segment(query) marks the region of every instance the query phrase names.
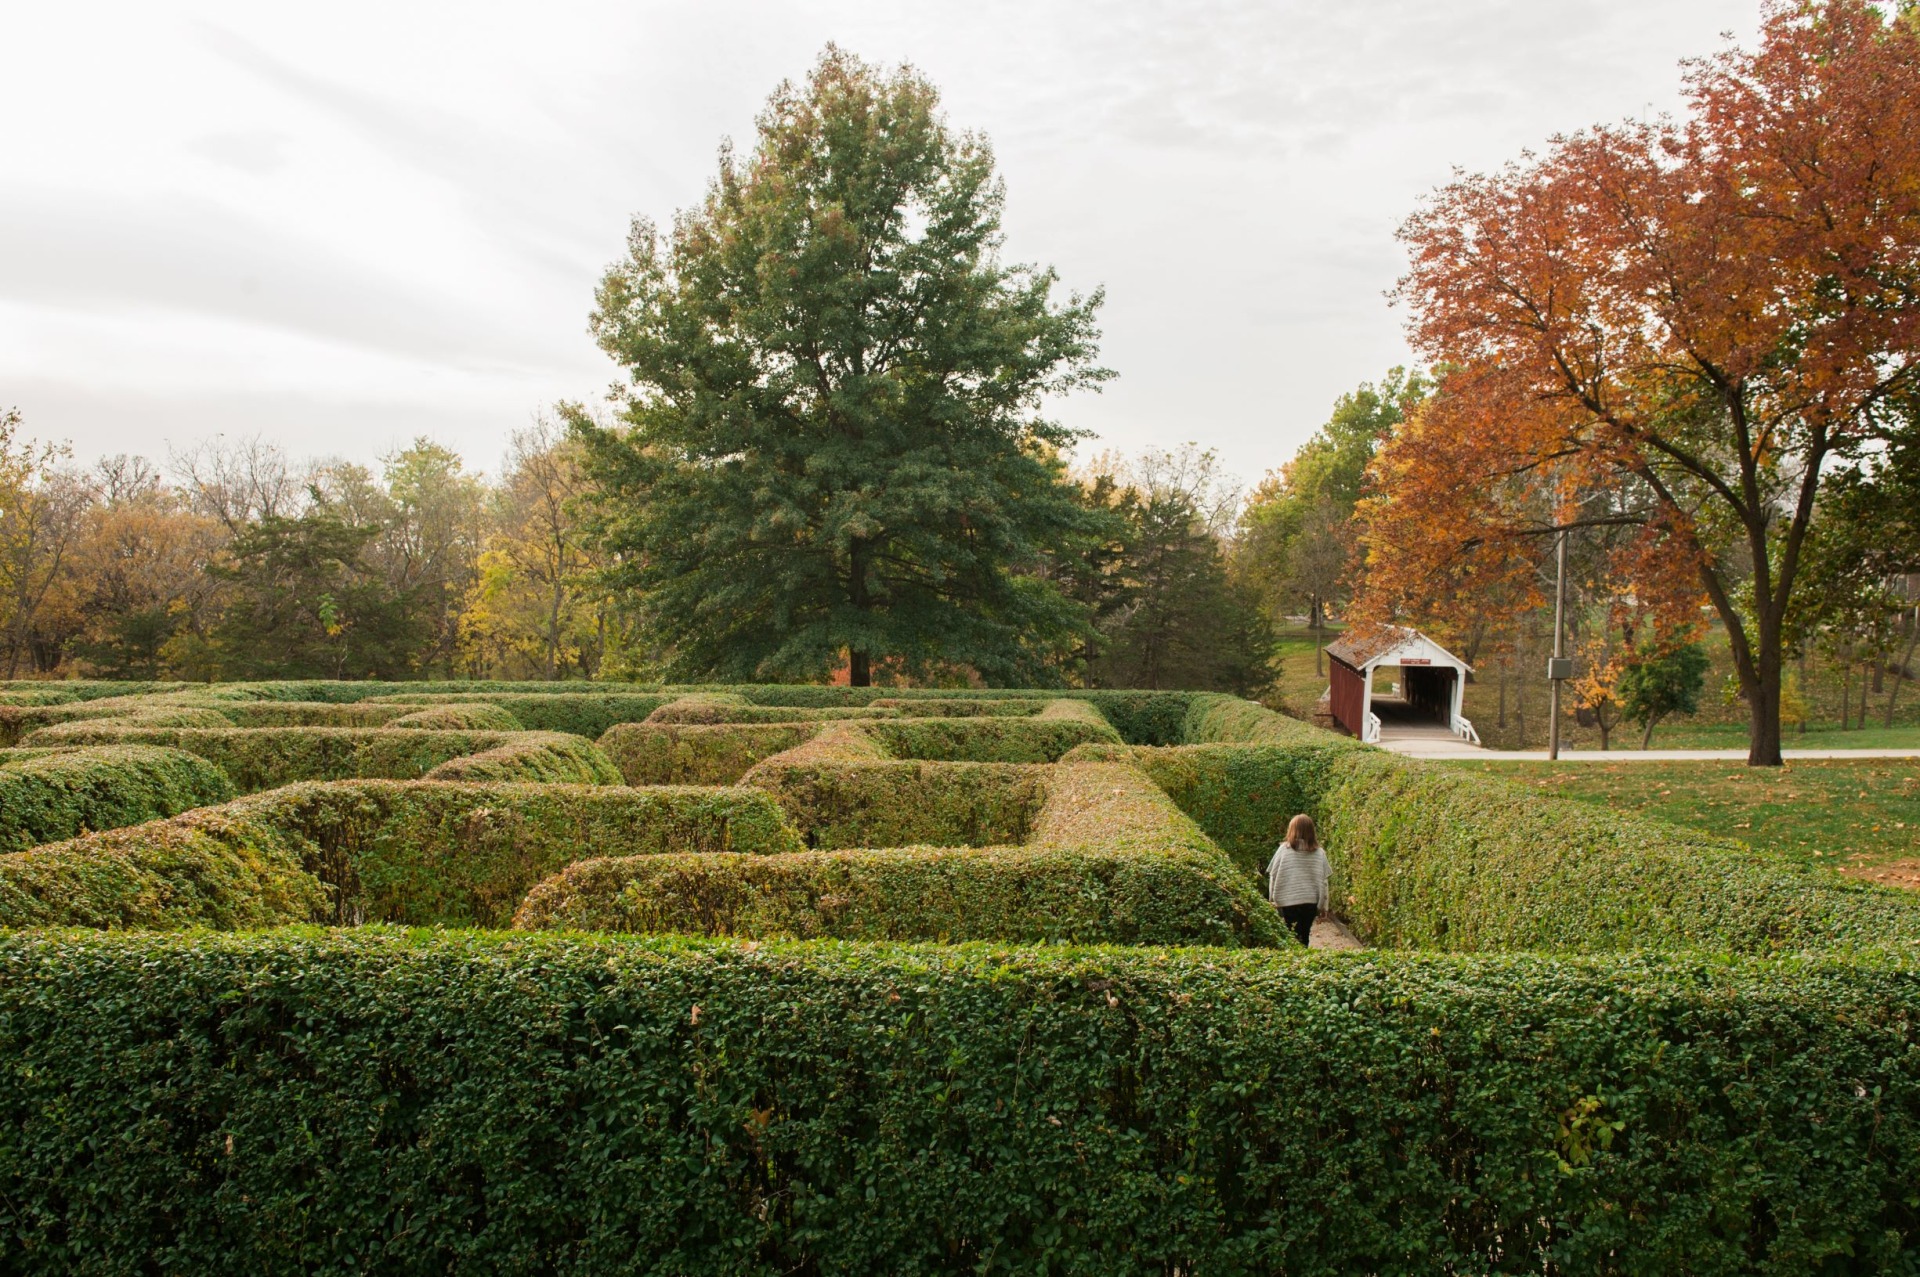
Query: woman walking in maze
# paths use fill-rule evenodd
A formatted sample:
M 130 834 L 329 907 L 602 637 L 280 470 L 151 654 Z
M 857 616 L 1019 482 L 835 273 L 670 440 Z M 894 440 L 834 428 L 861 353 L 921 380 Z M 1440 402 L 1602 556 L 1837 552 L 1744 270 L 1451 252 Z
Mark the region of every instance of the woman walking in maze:
M 1276 851 L 1268 867 L 1269 897 L 1303 947 L 1308 946 L 1315 918 L 1328 907 L 1329 863 L 1324 849 L 1319 845 L 1315 825 L 1310 815 L 1298 814 L 1290 820 L 1285 840 Z

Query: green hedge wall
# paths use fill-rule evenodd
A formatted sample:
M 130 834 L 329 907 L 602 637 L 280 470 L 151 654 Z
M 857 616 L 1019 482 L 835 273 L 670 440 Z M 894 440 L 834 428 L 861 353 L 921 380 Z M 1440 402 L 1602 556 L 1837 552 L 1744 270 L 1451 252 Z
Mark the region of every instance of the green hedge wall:
M 387 726 L 417 730 L 474 730 L 519 732 L 527 729 L 511 712 L 495 703 L 470 703 L 437 705 L 400 714 L 387 720 Z M 355 709 L 399 710 L 409 707 L 358 705 Z
M 962 850 L 917 847 L 830 851 L 764 858 L 677 856 L 581 862 L 531 891 L 516 925 L 690 932 L 751 937 L 1099 942 L 1263 946 L 1291 943 L 1274 912 L 1225 857 L 1137 768 L 1125 763 L 1050 768 L 1045 781 L 1046 795 L 1025 846 Z M 888 764 L 845 767 L 885 779 Z
M 182 751 L 150 746 L 122 746 L 66 750 L 33 757 L 0 759 L 0 852 L 21 850 L 95 830 L 105 830 L 170 816 L 189 809 L 224 802 L 235 794 L 225 772 L 200 757 Z
M 1920 1057 L 1912 1044 L 1920 997 L 1914 966 L 1679 958 L 1381 957 L 1331 962 L 1286 954 L 706 943 L 370 930 L 233 936 L 0 935 L 1 1218 L 14 1268 L 32 1271 L 738 1273 L 742 1272 L 1429 1273 L 1911 1273 L 1920 1243 Z
M 220 766 L 241 792 L 252 792 L 298 781 L 361 778 L 419 778 L 448 760 L 510 744 L 517 734 L 369 728 L 144 728 L 77 722 L 39 729 L 31 744 L 64 745 L 154 744 L 186 750 Z
M 1076 746 L 1089 741 L 1121 741 L 1117 733 L 1107 723 L 1071 718 L 1050 718 L 1037 715 L 1030 718 L 993 717 L 880 720 L 862 723 L 860 728 L 895 757 L 936 761 L 1023 763 L 1052 763 Z
M 427 925 L 506 926 L 530 886 L 576 860 L 613 854 L 790 852 L 804 846 L 775 803 L 757 791 L 661 786 L 643 790 L 595 786 L 445 783 L 432 781 L 351 781 L 296 785 L 241 800 L 231 810 L 235 816 L 295 838 L 307 870 L 334 889 L 328 917 L 337 922 L 381 921 Z
M 655 710 L 646 721 L 652 724 L 778 724 L 830 720 L 898 717 L 900 710 L 867 706 L 829 707 L 818 708 L 750 705 L 733 698 L 690 697 L 671 702 Z
M 599 745 L 618 767 L 629 785 L 691 784 L 698 785 L 726 785 L 736 783 L 755 763 L 803 743 L 821 729 L 818 723 L 798 722 L 782 724 L 742 724 L 696 725 L 647 723 L 614 725 L 599 739 Z
M 906 717 L 1026 717 L 1038 714 L 1049 702 L 1042 697 L 994 699 L 974 698 L 914 698 L 888 697 L 874 700 L 869 707 L 873 711 L 894 710 Z
M 1135 748 L 1130 756 L 1239 866 L 1256 875 L 1262 874 L 1294 814 L 1305 812 L 1320 820 L 1326 817 L 1323 799 L 1333 784 L 1335 762 L 1367 747 L 1334 738 L 1328 744 L 1304 746 L 1242 745 L 1204 745 L 1162 748 Z
M 1230 743 L 1293 745 L 1329 744 L 1347 739 L 1310 723 L 1273 712 L 1253 702 L 1219 693 L 1193 694 L 1176 740 L 1143 743 L 1185 744 Z
M 822 849 L 924 845 L 975 847 L 1024 842 L 1045 794 L 1044 768 L 1008 764 L 895 761 L 791 766 L 757 765 L 746 784 L 773 793 L 809 846 Z
M 494 704 L 508 711 L 529 730 L 562 731 L 596 740 L 615 724 L 643 721 L 659 707 L 677 698 L 673 695 L 599 691 L 588 693 L 477 692 L 465 693 L 409 693 L 382 695 L 379 703 L 418 706 L 453 704 Z
M 513 734 L 503 743 L 477 753 L 455 757 L 431 769 L 428 779 L 479 782 L 518 782 L 617 785 L 625 784 L 621 772 L 595 743 L 569 733 L 529 732 Z
M 299 840 L 218 807 L 189 812 L 166 821 L 97 833 L 0 856 L 0 927 L 187 928 L 249 929 L 310 921 L 326 915 L 328 893 L 302 866 L 303 848 Z
M 1548 949 L 1572 952 L 1637 948 L 1700 948 L 1762 954 L 1779 948 L 1920 944 L 1920 901 L 1911 893 L 1847 882 L 1829 873 L 1657 821 L 1535 795 L 1493 777 L 1460 772 L 1367 751 L 1340 754 L 1328 769 L 1330 785 L 1318 805 L 1334 871 L 1336 905 L 1372 943 L 1401 947 L 1461 951 Z
M 356 727 L 374 727 L 386 725 L 409 713 L 413 707 L 364 702 L 338 703 L 311 701 L 230 701 L 219 704 L 219 711 L 233 725 L 245 727 L 331 726 Z

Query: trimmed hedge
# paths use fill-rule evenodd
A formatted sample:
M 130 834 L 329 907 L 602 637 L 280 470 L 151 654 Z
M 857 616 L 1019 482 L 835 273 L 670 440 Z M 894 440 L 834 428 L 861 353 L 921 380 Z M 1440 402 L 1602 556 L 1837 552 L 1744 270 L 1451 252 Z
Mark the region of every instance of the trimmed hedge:
M 1052 763 L 1076 746 L 1093 740 L 1120 743 L 1120 736 L 1103 720 L 1068 716 L 1050 717 L 1044 713 L 1030 718 L 993 717 L 880 720 L 862 723 L 860 728 L 895 757 L 936 761 L 1027 763 Z
M 732 789 L 658 787 L 642 790 L 597 786 L 445 783 L 433 781 L 353 781 L 296 785 L 241 800 L 230 809 L 237 818 L 282 832 L 304 847 L 304 868 L 334 889 L 329 920 L 505 927 L 530 886 L 576 860 L 594 856 L 680 852 L 766 854 L 799 850 L 803 845 L 774 802 L 760 793 Z
M 614 725 L 599 739 L 599 745 L 618 767 L 629 785 L 691 784 L 698 785 L 721 785 L 737 783 L 755 763 L 806 742 L 821 728 L 817 722 L 796 722 L 780 724 L 727 724 L 711 725 L 644 723 Z
M 1025 717 L 1037 714 L 1048 704 L 1048 700 L 1038 697 L 1015 699 L 904 698 L 895 696 L 873 700 L 870 707 L 874 710 L 896 710 L 906 717 Z
M 514 741 L 515 733 L 451 732 L 381 728 L 235 728 L 219 729 L 126 727 L 82 721 L 43 728 L 33 734 L 32 744 L 59 745 L 155 744 L 186 750 L 220 766 L 241 792 L 252 792 L 298 781 L 364 778 L 419 778 L 450 759 L 489 750 Z
M 1129 755 L 1175 803 L 1244 869 L 1259 877 L 1282 839 L 1292 815 L 1303 812 L 1325 818 L 1324 798 L 1333 783 L 1335 761 L 1358 752 L 1372 753 L 1366 746 L 1333 738 L 1328 744 L 1311 746 L 1217 745 L 1133 749 Z M 1104 747 L 1087 746 L 1088 753 Z M 1070 758 L 1086 756 L 1077 750 Z
M 588 693 L 506 691 L 457 693 L 409 693 L 382 695 L 378 703 L 413 706 L 472 704 L 493 704 L 508 711 L 528 730 L 561 731 L 597 740 L 614 725 L 645 720 L 653 711 L 676 698 L 672 695 L 598 691 Z
M 428 772 L 428 779 L 475 782 L 512 782 L 617 785 L 625 784 L 620 771 L 596 744 L 569 733 L 517 733 L 505 742 L 481 752 L 451 759 Z
M 223 771 L 200 757 L 178 750 L 145 745 L 62 750 L 32 757 L 0 759 L 0 852 L 21 850 L 96 830 L 106 830 L 171 816 L 188 809 L 224 802 L 234 797 L 233 786 Z
M 1253 702 L 1219 693 L 1201 693 L 1192 696 L 1176 740 L 1150 743 L 1181 744 L 1232 743 L 1286 745 L 1325 745 L 1347 739 L 1310 723 L 1273 712 Z
M 0 936 L 1 1221 L 19 1269 L 100 1272 L 754 1272 L 1420 1273 L 1912 1272 L 1920 1236 L 1913 1186 L 1920 1181 L 1920 979 L 1911 965 L 1719 962 L 1701 958 L 1354 958 L 1116 950 L 803 946 L 365 931 L 238 936 Z
M 1050 768 L 1046 796 L 1026 846 L 966 850 L 911 848 L 827 851 L 765 858 L 676 856 L 581 862 L 531 891 L 515 925 L 699 932 L 751 937 L 1180 943 L 1240 946 L 1291 943 L 1276 914 L 1212 844 L 1138 769 L 1124 763 Z M 883 777 L 885 765 L 864 769 Z
M 206 808 L 162 821 L 84 836 L 0 856 L 0 927 L 184 928 L 209 927 L 228 930 L 270 927 L 323 918 L 329 904 L 326 889 L 302 867 L 304 849 L 299 841 L 269 827 L 239 818 L 225 808 Z
M 523 724 L 509 711 L 493 703 L 478 702 L 463 704 L 438 705 L 402 714 L 387 721 L 386 726 L 418 730 L 475 730 L 516 732 L 526 730 Z M 383 706 L 356 706 L 352 708 L 390 708 Z
M 1339 753 L 1326 768 L 1329 786 L 1315 805 L 1334 870 L 1334 893 L 1355 928 L 1376 945 L 1458 951 L 1549 949 L 1571 952 L 1641 948 L 1701 948 L 1749 953 L 1788 949 L 1885 945 L 1920 946 L 1920 901 L 1912 893 L 1848 882 L 1826 872 L 1655 820 L 1531 794 L 1494 777 L 1458 772 L 1366 750 Z
M 646 721 L 651 724 L 776 724 L 830 720 L 898 717 L 900 712 L 894 709 L 855 706 L 818 708 L 749 705 L 736 698 L 690 697 L 671 702 L 655 710 Z
M 789 766 L 758 765 L 745 784 L 772 792 L 810 847 L 824 849 L 926 845 L 979 847 L 1024 842 L 1045 795 L 1044 768 L 1011 764 L 893 761 Z
M 237 701 L 220 704 L 219 711 L 234 725 L 246 727 L 325 726 L 374 727 L 391 724 L 408 713 L 411 707 L 362 702 L 354 703 L 334 703 L 318 701 Z M 519 730 L 518 725 L 508 730 Z

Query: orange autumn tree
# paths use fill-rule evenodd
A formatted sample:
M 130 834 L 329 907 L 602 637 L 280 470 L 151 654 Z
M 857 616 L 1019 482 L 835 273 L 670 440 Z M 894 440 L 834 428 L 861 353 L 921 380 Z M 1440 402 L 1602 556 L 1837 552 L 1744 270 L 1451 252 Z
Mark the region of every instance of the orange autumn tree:
M 1631 474 L 1567 445 L 1573 424 L 1557 402 L 1530 393 L 1525 383 L 1497 368 L 1448 371 L 1434 396 L 1382 447 L 1370 470 L 1370 493 L 1357 510 L 1367 586 L 1355 610 L 1356 623 L 1411 621 L 1471 653 L 1493 633 L 1510 632 L 1520 618 L 1549 604 L 1555 539 L 1563 530 L 1571 537 L 1570 601 L 1578 611 L 1586 600 L 1590 632 L 1582 646 L 1586 675 L 1574 691 L 1577 703 L 1604 714 L 1609 691 L 1624 665 L 1696 639 L 1701 628 L 1697 568 L 1652 493 Z
M 1413 261 L 1397 295 L 1411 307 L 1410 336 L 1423 355 L 1528 406 L 1539 428 L 1515 431 L 1515 444 L 1534 450 L 1497 460 L 1510 473 L 1530 463 L 1613 477 L 1646 493 L 1648 524 L 1692 570 L 1727 629 L 1733 662 L 1750 714 L 1750 764 L 1779 764 L 1785 633 L 1822 471 L 1869 453 L 1892 432 L 1887 400 L 1914 389 L 1920 322 L 1920 39 L 1909 17 L 1887 18 L 1860 0 L 1768 7 L 1758 52 L 1735 50 L 1688 64 L 1686 117 L 1601 128 L 1562 139 L 1494 174 L 1462 177 L 1438 191 L 1401 231 Z M 1457 470 L 1422 482 L 1468 487 L 1478 476 Z M 1459 419 L 1488 429 L 1490 414 L 1466 409 Z M 1458 459 L 1471 465 L 1485 450 L 1466 447 Z

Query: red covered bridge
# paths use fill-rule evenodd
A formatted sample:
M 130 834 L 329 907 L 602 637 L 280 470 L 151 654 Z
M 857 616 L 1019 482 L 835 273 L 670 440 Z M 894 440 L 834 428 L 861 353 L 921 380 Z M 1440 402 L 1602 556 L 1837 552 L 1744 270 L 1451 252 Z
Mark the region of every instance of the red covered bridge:
M 1461 713 L 1465 679 L 1471 667 L 1422 633 L 1406 627 L 1381 626 L 1346 634 L 1324 649 L 1331 661 L 1327 705 L 1334 719 L 1351 734 L 1369 743 L 1396 736 L 1450 734 L 1478 744 L 1477 732 Z M 1399 674 L 1385 694 L 1374 691 L 1374 671 L 1385 667 Z

